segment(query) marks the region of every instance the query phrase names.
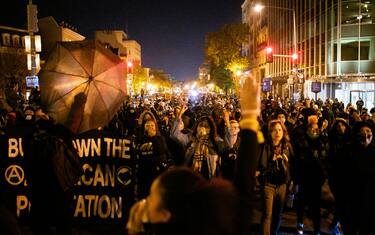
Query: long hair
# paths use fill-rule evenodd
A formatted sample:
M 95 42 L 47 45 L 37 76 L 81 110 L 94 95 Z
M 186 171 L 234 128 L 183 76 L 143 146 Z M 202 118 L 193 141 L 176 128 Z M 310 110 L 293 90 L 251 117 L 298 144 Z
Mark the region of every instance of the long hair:
M 281 139 L 281 143 L 284 145 L 289 143 L 290 141 L 289 135 L 286 127 L 280 120 L 276 119 L 272 120 L 270 120 L 268 124 L 268 133 L 269 141 L 272 142 L 271 134 L 276 125 L 279 124 L 281 127 L 283 131 L 283 138 Z

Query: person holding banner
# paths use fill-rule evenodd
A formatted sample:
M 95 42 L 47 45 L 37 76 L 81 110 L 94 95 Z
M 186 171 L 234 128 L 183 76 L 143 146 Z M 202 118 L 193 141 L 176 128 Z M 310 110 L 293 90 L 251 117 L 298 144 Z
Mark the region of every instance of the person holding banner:
M 72 201 L 73 199 L 71 191 L 74 185 L 82 175 L 83 171 L 78 154 L 72 144 L 72 132 L 66 127 L 58 123 L 46 114 L 39 106 L 35 113 L 37 115 L 36 128 L 33 137 L 28 146 L 28 150 L 30 155 L 27 159 L 26 171 L 30 178 L 29 183 L 31 187 L 31 198 L 32 204 L 30 212 L 31 224 L 32 231 L 36 235 L 53 234 L 51 229 L 55 226 L 57 235 L 67 235 L 72 234 Z
M 150 194 L 147 198 L 138 202 L 132 207 L 126 227 L 129 234 L 184 234 L 206 235 L 237 234 L 242 235 L 250 233 L 251 212 L 253 208 L 253 200 L 255 184 L 255 172 L 257 165 L 258 146 L 257 133 L 259 129 L 259 124 L 257 120 L 260 110 L 260 96 L 259 86 L 254 79 L 248 79 L 241 91 L 241 102 L 243 119 L 240 124 L 242 130 L 239 155 L 236 161 L 236 169 L 234 177 L 234 184 L 227 180 L 216 178 L 208 180 L 191 168 L 179 167 L 164 172 L 153 182 Z

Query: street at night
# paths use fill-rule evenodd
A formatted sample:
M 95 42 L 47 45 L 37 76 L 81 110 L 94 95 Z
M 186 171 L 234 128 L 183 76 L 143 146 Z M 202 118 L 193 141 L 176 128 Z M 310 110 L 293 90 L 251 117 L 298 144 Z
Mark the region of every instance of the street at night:
M 109 0 L 105 1 L 41 0 L 18 0 L 4 3 L 0 10 L 0 235 L 257 235 L 297 235 L 302 234 L 325 235 L 371 235 L 375 216 L 375 0 L 159 0 Z

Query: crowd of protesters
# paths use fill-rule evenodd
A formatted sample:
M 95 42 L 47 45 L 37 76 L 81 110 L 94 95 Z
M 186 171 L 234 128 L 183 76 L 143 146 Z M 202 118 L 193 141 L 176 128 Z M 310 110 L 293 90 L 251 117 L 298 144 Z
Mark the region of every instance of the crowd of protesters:
M 304 216 L 308 215 L 313 221 L 314 234 L 320 234 L 320 223 L 322 202 L 321 198 L 323 185 L 327 183 L 335 199 L 331 211 L 333 217 L 331 228 L 333 234 L 339 234 L 340 229 L 346 234 L 371 234 L 374 208 L 375 164 L 375 142 L 374 137 L 375 107 L 363 107 L 363 103 L 349 104 L 345 105 L 337 100 L 315 100 L 305 99 L 298 101 L 268 97 L 261 100 L 261 110 L 258 120 L 260 124 L 258 135 L 259 149 L 250 151 L 257 152 L 257 170 L 255 174 L 262 197 L 263 206 L 260 230 L 261 234 L 278 234 L 282 222 L 281 218 L 289 194 L 293 194 L 295 202 L 293 206 L 297 213 L 296 230 L 303 235 L 304 225 Z M 106 128 L 132 139 L 136 164 L 136 179 L 135 198 L 140 201 L 148 196 L 154 180 L 168 169 L 184 166 L 189 168 L 197 174 L 172 172 L 170 177 L 182 177 L 186 182 L 195 183 L 200 182 L 200 177 L 206 180 L 221 178 L 231 181 L 235 180 L 236 164 L 240 150 L 242 128 L 240 124 L 244 117 L 253 111 L 241 109 L 240 101 L 236 96 L 209 94 L 195 96 L 181 95 L 168 97 L 161 95 L 131 97 L 124 104 Z M 13 110 L 2 109 L 0 115 L 1 135 L 5 135 L 12 126 L 23 125 L 33 125 L 45 115 L 39 103 L 38 92 L 34 90 L 28 103 L 13 101 Z M 159 181 L 167 185 L 176 183 L 162 177 Z M 226 213 L 218 209 L 217 213 Z

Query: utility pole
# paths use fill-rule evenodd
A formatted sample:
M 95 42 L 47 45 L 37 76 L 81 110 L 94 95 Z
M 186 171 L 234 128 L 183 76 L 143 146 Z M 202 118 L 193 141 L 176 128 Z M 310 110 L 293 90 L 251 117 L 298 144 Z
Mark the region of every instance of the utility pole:
M 36 70 L 37 66 L 36 59 L 37 54 L 36 53 L 35 38 L 34 33 L 38 32 L 38 27 L 37 10 L 37 6 L 32 4 L 32 0 L 29 0 L 29 4 L 27 6 L 27 16 L 28 30 L 30 38 L 30 49 L 31 75 L 32 77 L 36 76 Z
M 30 76 L 26 76 L 26 84 L 27 88 L 39 88 L 39 81 L 37 75 L 37 71 L 40 67 L 40 58 L 37 52 L 41 52 L 41 35 L 34 35 L 39 31 L 38 27 L 37 6 L 32 4 L 32 0 L 29 0 L 29 4 L 27 6 L 27 17 L 28 33 L 29 35 L 25 37 L 25 50 L 27 54 L 27 66 L 30 71 Z M 28 101 L 28 96 L 26 94 L 26 96 Z
M 359 0 L 359 14 L 357 18 L 358 20 L 358 75 L 362 74 L 361 73 L 361 21 L 362 17 L 361 8 L 362 5 L 361 0 Z

